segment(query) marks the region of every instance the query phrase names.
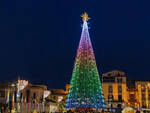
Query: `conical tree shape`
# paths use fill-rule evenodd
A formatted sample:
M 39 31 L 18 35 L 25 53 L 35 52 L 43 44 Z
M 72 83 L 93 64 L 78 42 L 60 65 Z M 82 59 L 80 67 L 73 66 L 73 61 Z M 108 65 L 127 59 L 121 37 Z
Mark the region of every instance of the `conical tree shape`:
M 105 107 L 104 102 L 103 94 L 102 92 L 101 83 L 98 72 L 94 55 L 92 45 L 90 39 L 89 33 L 88 31 L 88 27 L 87 23 L 88 17 L 86 18 L 83 17 L 83 25 L 81 37 L 79 45 L 75 62 L 73 72 L 68 95 L 66 103 L 66 108 L 70 109 L 79 108 L 84 108 L 97 109 L 101 109 Z M 87 16 L 86 12 L 83 16 L 86 14 L 86 16 Z

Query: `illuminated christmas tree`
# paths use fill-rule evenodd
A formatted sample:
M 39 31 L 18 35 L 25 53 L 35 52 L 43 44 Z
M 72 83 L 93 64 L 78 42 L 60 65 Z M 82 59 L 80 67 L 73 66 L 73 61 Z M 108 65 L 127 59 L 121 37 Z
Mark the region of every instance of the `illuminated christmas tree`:
M 88 30 L 88 26 L 87 21 L 89 18 L 87 13 L 85 13 L 82 15 L 83 21 L 83 25 L 81 37 L 78 49 L 77 54 L 75 61 L 72 77 L 70 85 L 70 87 L 66 103 L 66 108 L 69 109 L 80 109 L 84 110 L 91 109 L 102 109 L 105 107 L 101 83 L 98 72 L 95 59 L 91 42 Z

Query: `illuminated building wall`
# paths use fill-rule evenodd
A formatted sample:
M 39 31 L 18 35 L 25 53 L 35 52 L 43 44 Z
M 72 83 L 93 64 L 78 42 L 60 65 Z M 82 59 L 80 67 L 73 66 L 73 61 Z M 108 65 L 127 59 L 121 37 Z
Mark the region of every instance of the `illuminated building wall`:
M 61 101 L 64 105 L 65 103 L 65 102 L 67 95 L 66 97 L 67 94 L 65 90 L 61 89 L 51 89 L 50 91 L 51 93 L 48 97 L 48 99 L 58 102 L 60 102 Z
M 116 71 L 113 71 L 103 74 L 102 79 L 102 86 L 104 94 L 104 98 L 107 105 L 107 107 L 111 107 L 115 108 L 119 106 L 124 107 L 126 105 L 127 101 L 127 94 L 126 79 L 124 72 L 119 71 L 115 70 Z
M 39 84 L 38 85 L 34 85 L 30 83 L 28 83 L 28 81 L 23 80 L 19 80 L 19 85 L 20 83 L 19 88 L 20 89 L 19 92 L 20 96 L 18 97 L 21 102 L 25 102 L 26 100 L 26 103 L 34 103 L 32 102 L 40 103 L 40 102 L 43 97 L 45 91 L 47 91 L 47 86 Z M 17 88 L 16 87 L 17 83 L 15 80 L 14 82 L 10 82 L 0 83 L 0 103 L 6 104 L 7 102 L 12 100 L 12 96 L 15 94 L 16 95 L 15 98 L 16 98 L 15 100 L 15 104 L 17 101 L 16 102 L 17 97 L 16 99 L 17 94 L 14 92 L 17 92 Z
M 150 81 L 134 81 L 134 83 L 130 84 L 129 85 L 129 81 L 126 81 L 126 77 L 124 72 L 119 71 L 115 70 L 116 71 L 113 71 L 103 74 L 102 79 L 102 86 L 104 94 L 104 98 L 107 104 L 107 107 L 110 107 L 110 104 L 112 104 L 112 107 L 117 107 L 118 104 L 121 104 L 123 108 L 125 106 L 130 106 L 136 108 L 150 108 Z M 122 91 L 120 94 L 119 91 L 119 87 L 122 87 Z M 118 98 L 120 98 L 119 95 L 122 96 L 122 101 Z M 111 96 L 112 94 L 112 98 L 111 100 Z M 120 79 L 120 80 L 117 79 L 121 78 Z
M 131 107 L 138 108 L 139 106 L 139 97 L 137 87 L 136 89 L 135 81 L 128 81 L 127 86 L 128 87 L 127 90 L 127 95 L 128 101 L 127 105 Z
M 150 81 L 137 81 L 136 84 L 138 92 L 138 93 L 137 96 L 138 94 L 139 103 L 140 107 L 146 108 L 150 108 Z

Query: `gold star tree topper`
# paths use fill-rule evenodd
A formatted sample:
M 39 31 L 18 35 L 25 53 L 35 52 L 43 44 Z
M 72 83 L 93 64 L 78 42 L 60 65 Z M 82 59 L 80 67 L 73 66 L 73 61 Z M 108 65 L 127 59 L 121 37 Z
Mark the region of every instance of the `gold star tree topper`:
M 83 21 L 87 21 L 92 18 L 89 18 L 87 13 L 86 12 L 81 15 L 81 16 L 83 20 Z

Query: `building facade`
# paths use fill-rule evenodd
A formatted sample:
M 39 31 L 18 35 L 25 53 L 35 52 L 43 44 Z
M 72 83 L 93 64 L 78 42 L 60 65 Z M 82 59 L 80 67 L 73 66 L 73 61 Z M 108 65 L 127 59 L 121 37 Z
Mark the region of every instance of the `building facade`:
M 49 112 L 49 111 L 53 112 L 54 110 L 56 111 L 58 106 L 57 106 L 56 102 L 46 102 L 46 99 L 50 94 L 51 93 L 50 90 L 48 90 L 46 85 L 40 84 L 32 84 L 25 80 L 21 80 L 19 79 L 16 81 L 8 82 L 4 82 L 0 83 L 0 112 L 3 106 L 4 108 L 5 106 L 5 112 L 7 112 L 14 109 L 18 112 L 24 113 L 28 113 L 33 112 L 36 108 L 36 111 L 41 112 Z M 44 104 L 44 108 L 43 106 Z
M 139 102 L 139 106 L 143 108 L 150 108 L 150 81 L 136 81 L 135 85 L 136 83 L 137 93 L 138 91 L 137 95 L 137 98 Z
M 107 108 L 117 108 L 119 107 L 123 108 L 128 107 L 132 107 L 138 109 L 144 108 L 149 109 L 150 109 L 150 81 L 146 81 L 132 80 L 127 80 L 127 79 L 124 72 L 116 70 L 109 72 L 103 74 L 102 77 L 102 85 L 105 101 Z
M 25 80 L 17 80 L 19 81 L 10 82 L 0 83 L 0 102 L 3 104 L 7 104 L 7 101 L 14 101 L 15 104 L 18 101 L 24 103 L 26 102 L 27 103 L 41 103 L 44 95 L 45 91 L 47 91 L 47 86 L 40 84 L 34 85 L 36 84 L 32 84 Z M 17 99 L 18 97 L 18 100 Z
M 108 108 L 116 108 L 126 106 L 127 98 L 127 91 L 126 78 L 125 73 L 120 71 L 115 70 L 107 73 L 104 73 L 102 76 L 102 85 L 104 96 L 105 101 L 107 109 Z

